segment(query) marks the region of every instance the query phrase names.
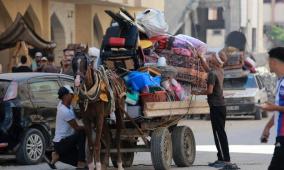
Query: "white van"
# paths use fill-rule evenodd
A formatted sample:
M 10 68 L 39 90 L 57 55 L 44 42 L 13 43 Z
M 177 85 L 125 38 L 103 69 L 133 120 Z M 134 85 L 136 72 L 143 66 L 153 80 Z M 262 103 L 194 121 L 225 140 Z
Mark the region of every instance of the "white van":
M 227 115 L 254 115 L 256 120 L 261 120 L 263 116 L 264 117 L 268 117 L 266 112 L 262 112 L 259 108 L 256 107 L 256 104 L 261 104 L 267 101 L 268 99 L 266 90 L 259 76 L 255 74 L 248 74 L 247 76 L 238 78 L 225 78 L 224 81 L 224 95 L 227 111 Z

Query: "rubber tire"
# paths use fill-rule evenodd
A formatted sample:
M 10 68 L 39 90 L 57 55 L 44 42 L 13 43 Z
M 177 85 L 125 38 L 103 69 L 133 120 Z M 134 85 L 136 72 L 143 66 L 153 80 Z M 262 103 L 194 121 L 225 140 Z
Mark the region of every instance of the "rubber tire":
M 189 127 L 185 126 L 176 126 L 173 131 L 172 134 L 173 154 L 173 159 L 175 163 L 178 167 L 187 167 L 191 166 L 194 162 L 196 154 L 196 145 L 194 135 L 192 131 Z
M 124 152 L 126 153 L 121 153 L 122 161 L 122 166 L 125 168 L 131 167 L 133 163 L 134 159 L 134 152 Z M 121 148 L 125 148 L 134 147 L 137 145 L 135 143 L 127 141 L 122 141 L 121 144 Z M 112 163 L 115 168 L 118 168 L 117 163 L 117 153 L 111 153 L 110 155 Z
M 154 167 L 155 170 L 168 170 L 171 168 L 172 156 L 172 142 L 171 135 L 168 129 L 166 128 L 159 128 L 155 130 L 154 130 L 151 136 L 151 155 L 152 163 Z
M 24 134 L 21 140 L 20 146 L 19 147 L 16 153 L 16 159 L 18 163 L 27 165 L 31 165 L 39 163 L 42 161 L 43 157 L 45 154 L 46 146 L 45 139 L 41 131 L 37 129 L 33 128 L 29 128 Z M 27 152 L 26 151 L 27 142 L 28 138 L 32 135 L 37 135 L 42 143 L 42 153 L 40 157 L 36 160 L 34 160 L 30 159 Z
M 261 120 L 262 118 L 262 113 L 258 108 L 255 113 L 255 120 Z
M 262 117 L 265 118 L 269 117 L 268 116 L 268 113 L 265 111 L 262 112 Z

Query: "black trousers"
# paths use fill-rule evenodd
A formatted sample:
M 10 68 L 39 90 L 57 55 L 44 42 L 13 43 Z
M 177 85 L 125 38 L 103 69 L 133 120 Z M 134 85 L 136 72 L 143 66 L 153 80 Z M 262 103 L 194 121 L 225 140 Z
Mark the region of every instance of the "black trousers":
M 60 161 L 70 165 L 77 166 L 78 161 L 85 161 L 85 134 L 83 130 L 75 132 L 76 133 L 63 139 L 58 142 L 54 142 L 55 150 L 59 155 L 60 157 Z
M 279 136 L 277 137 L 276 138 L 276 142 L 273 156 L 269 167 L 268 170 L 283 170 L 284 168 L 284 136 Z
M 230 160 L 230 158 L 229 149 L 227 136 L 225 130 L 226 112 L 226 107 L 224 106 L 210 106 L 210 114 L 212 127 L 215 143 L 216 147 L 218 151 L 217 156 L 219 161 L 225 161 L 229 162 Z

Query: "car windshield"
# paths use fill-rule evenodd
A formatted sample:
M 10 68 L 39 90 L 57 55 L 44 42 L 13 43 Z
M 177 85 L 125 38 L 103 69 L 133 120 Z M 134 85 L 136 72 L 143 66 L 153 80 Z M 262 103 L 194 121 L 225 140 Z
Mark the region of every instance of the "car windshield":
M 240 89 L 253 88 L 257 88 L 256 78 L 255 80 L 254 76 L 250 75 L 247 77 L 238 78 L 230 79 L 224 79 L 224 89 Z
M 0 80 L 0 98 L 3 98 L 5 95 L 7 89 L 10 83 L 10 81 Z

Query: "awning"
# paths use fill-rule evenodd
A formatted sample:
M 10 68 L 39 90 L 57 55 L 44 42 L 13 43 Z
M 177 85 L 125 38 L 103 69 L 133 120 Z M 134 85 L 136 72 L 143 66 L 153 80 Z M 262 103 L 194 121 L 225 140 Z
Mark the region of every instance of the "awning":
M 31 28 L 27 23 L 24 18 L 20 13 L 18 13 L 16 18 L 12 25 L 5 30 L 0 36 L 0 50 L 3 50 L 9 48 L 15 47 L 17 42 L 22 41 L 26 42 L 27 44 L 31 45 L 36 48 L 45 49 L 52 49 L 56 47 L 56 43 L 46 41 L 43 39 L 33 30 Z

